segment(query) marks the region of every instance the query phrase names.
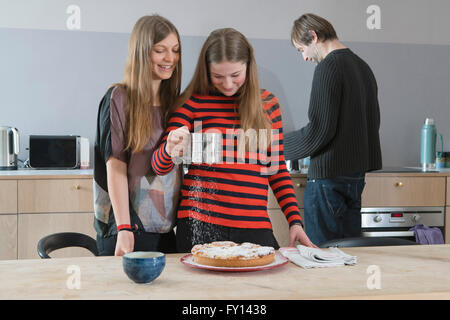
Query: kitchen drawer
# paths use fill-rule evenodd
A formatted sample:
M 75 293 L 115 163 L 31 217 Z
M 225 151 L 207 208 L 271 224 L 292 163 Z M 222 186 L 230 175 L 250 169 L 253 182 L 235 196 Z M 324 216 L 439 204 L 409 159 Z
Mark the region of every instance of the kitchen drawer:
M 444 226 L 445 224 L 444 235 L 444 240 L 446 244 L 450 244 L 450 206 L 447 206 L 445 210 L 445 219 Z
M 450 177 L 447 177 L 447 194 L 446 205 L 449 206 L 450 206 Z
M 17 180 L 4 180 L 0 182 L 0 214 L 8 214 L 17 213 Z
M 445 177 L 407 177 L 403 176 L 399 177 L 366 177 L 366 184 L 362 196 L 362 207 L 378 207 L 401 206 L 445 206 L 446 184 Z
M 292 178 L 292 181 L 295 193 L 299 208 L 303 208 L 303 198 L 307 180 L 306 178 Z M 280 208 L 278 204 L 277 200 L 272 191 L 270 187 L 269 186 L 268 199 L 268 209 L 278 209 Z
M 286 218 L 281 210 L 271 209 L 273 210 L 268 210 L 268 214 L 271 221 L 272 226 L 274 235 L 280 247 L 285 247 L 289 245 L 289 226 Z M 300 211 L 300 215 L 304 224 L 304 211 L 302 208 Z M 300 243 L 296 243 L 296 245 L 298 244 Z
M 55 180 L 18 180 L 18 187 L 19 191 L 18 198 L 18 213 L 40 213 L 63 212 L 93 212 L 93 194 L 92 179 L 67 179 Z
M 94 219 L 94 213 L 83 213 L 74 213 L 28 214 L 18 214 L 18 259 L 40 259 L 37 250 L 37 245 L 40 239 L 50 234 L 62 232 L 77 232 L 86 234 L 96 239 L 96 233 L 93 225 Z M 54 258 L 93 256 L 86 248 L 73 247 L 55 250 L 50 256 Z
M 9 215 L 4 214 L 0 216 L 0 260 L 13 260 L 17 259 L 17 214 L 13 214 Z

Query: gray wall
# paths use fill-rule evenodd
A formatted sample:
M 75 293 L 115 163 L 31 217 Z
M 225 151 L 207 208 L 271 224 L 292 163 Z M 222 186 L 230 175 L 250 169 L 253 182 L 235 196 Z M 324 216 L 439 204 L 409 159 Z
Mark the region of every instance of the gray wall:
M 443 133 L 445 140 L 450 139 L 450 98 L 447 93 L 450 81 L 450 23 L 446 15 L 450 10 L 449 1 L 379 1 L 351 0 L 293 1 L 230 0 L 226 2 L 209 0 L 173 1 L 121 1 L 117 0 L 79 1 L 46 0 L 32 1 L 17 0 L 13 1 L 0 1 L 0 95 L 0 125 L 16 126 L 21 132 L 21 159 L 27 159 L 28 138 L 30 134 L 78 134 L 89 138 L 92 146 L 94 140 L 98 103 L 109 85 L 121 80 L 129 34 L 136 20 L 142 15 L 156 13 L 166 16 L 176 24 L 182 36 L 183 56 L 183 85 L 187 84 L 192 74 L 200 48 L 207 34 L 215 28 L 233 26 L 248 36 L 255 49 L 262 85 L 277 95 L 282 105 L 285 132 L 300 128 L 307 123 L 307 111 L 314 65 L 303 61 L 290 43 L 289 38 L 292 21 L 304 12 L 313 12 L 326 17 L 333 23 L 342 41 L 370 64 L 378 81 L 381 112 L 381 136 L 383 159 L 385 166 L 418 165 L 419 157 L 420 129 L 425 117 L 435 117 L 438 130 Z M 372 3 L 380 7 L 381 29 L 367 28 L 367 21 L 373 14 L 365 12 Z M 74 12 L 66 10 L 72 3 L 80 7 L 80 29 L 70 30 L 67 24 Z M 446 148 L 450 151 L 450 144 L 447 140 Z

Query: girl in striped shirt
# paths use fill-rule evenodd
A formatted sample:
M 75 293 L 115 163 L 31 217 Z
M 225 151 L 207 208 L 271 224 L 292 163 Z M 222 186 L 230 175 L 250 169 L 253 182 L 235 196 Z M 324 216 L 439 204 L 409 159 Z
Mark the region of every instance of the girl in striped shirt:
M 226 28 L 213 31 L 206 40 L 201 51 L 193 78 L 181 97 L 179 106 L 171 117 L 162 144 L 154 153 L 151 161 L 154 172 L 159 175 L 164 175 L 170 172 L 180 156 L 186 156 L 191 134 L 206 133 L 205 137 L 219 134 L 221 145 L 219 156 L 213 163 L 205 161 L 205 157 L 190 162 L 181 189 L 181 198 L 177 215 L 177 251 L 182 252 L 189 252 L 194 244 L 228 240 L 239 243 L 250 242 L 280 248 L 273 234 L 271 222 L 267 212 L 268 186 L 270 186 L 289 224 L 290 246 L 297 240 L 304 245 L 313 246 L 304 231 L 291 179 L 286 167 L 283 154 L 283 139 L 280 107 L 276 97 L 268 91 L 260 89 L 256 65 L 252 47 L 246 38 L 239 32 L 231 28 Z M 192 150 L 198 141 L 193 141 Z

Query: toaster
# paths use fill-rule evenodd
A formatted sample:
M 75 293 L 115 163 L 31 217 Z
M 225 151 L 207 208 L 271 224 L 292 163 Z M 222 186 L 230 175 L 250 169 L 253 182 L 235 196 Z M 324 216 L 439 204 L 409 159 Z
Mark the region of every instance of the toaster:
M 41 169 L 68 169 L 89 168 L 89 142 L 87 138 L 83 138 L 75 135 L 30 135 L 29 142 L 29 163 L 32 168 Z

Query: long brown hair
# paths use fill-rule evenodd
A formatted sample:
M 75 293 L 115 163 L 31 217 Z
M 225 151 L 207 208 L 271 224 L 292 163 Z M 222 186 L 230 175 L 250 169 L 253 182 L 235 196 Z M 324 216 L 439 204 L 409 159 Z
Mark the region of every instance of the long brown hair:
M 266 129 L 269 139 L 271 131 L 271 123 L 264 110 L 258 76 L 257 68 L 252 46 L 243 34 L 232 28 L 226 28 L 213 31 L 206 40 L 201 50 L 193 77 L 191 81 L 180 98 L 178 104 L 183 104 L 192 94 L 207 95 L 218 93 L 211 81 L 209 66 L 213 63 L 220 63 L 225 61 L 232 62 L 242 62 L 247 64 L 246 79 L 244 83 L 237 93 L 237 101 L 239 108 L 241 127 L 245 132 L 248 129 L 254 129 L 258 132 L 259 129 Z
M 133 29 L 129 40 L 127 57 L 122 81 L 119 85 L 123 86 L 126 90 L 127 94 L 127 128 L 128 128 L 126 149 L 132 152 L 141 152 L 146 144 L 152 132 L 155 96 L 153 98 L 152 81 L 152 71 L 151 52 L 153 45 L 165 39 L 168 35 L 172 33 L 176 35 L 180 46 L 179 52 L 180 58 L 170 79 L 162 80 L 159 90 L 159 95 L 164 124 L 167 124 L 170 115 L 173 109 L 175 100 L 180 95 L 181 81 L 181 44 L 179 34 L 175 26 L 167 19 L 158 15 L 142 16 L 136 23 Z

